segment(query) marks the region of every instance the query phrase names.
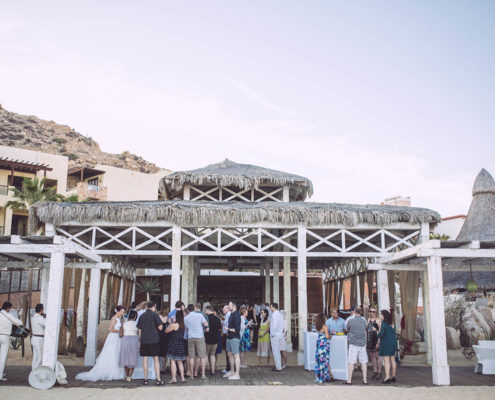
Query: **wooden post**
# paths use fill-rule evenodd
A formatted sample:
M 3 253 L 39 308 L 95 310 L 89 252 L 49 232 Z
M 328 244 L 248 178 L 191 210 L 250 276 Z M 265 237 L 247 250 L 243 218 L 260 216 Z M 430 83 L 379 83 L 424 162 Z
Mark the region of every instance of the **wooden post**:
M 265 261 L 265 303 L 266 303 L 270 304 L 271 300 L 271 286 L 270 269 L 269 260 Z
M 84 366 L 93 366 L 96 360 L 97 342 L 97 336 L 98 320 L 100 297 L 100 284 L 101 274 L 99 269 L 91 269 L 90 277 L 89 296 L 87 334 L 86 349 L 84 359 Z
M 430 301 L 430 314 L 431 312 L 430 324 L 432 352 L 432 372 L 434 385 L 450 385 L 450 376 L 447 355 L 447 350 L 444 307 L 443 288 L 443 278 L 441 257 L 435 256 L 431 256 L 427 258 L 428 286 Z
M 378 305 L 379 311 L 384 310 L 390 310 L 389 288 L 388 281 L 388 275 L 386 270 L 377 270 L 377 289 Z
M 280 307 L 279 285 L 279 276 L 280 272 L 279 265 L 279 257 L 273 257 L 273 302 L 277 303 Z
M 118 305 L 123 305 L 124 297 L 124 281 L 122 277 L 119 277 L 119 283 L 120 287 L 119 294 L 117 302 Z M 125 306 L 127 306 L 126 304 Z
M 183 193 L 183 199 L 186 200 L 190 200 L 190 186 L 189 184 L 185 184 L 184 186 Z
M 43 351 L 43 356 L 42 365 L 54 369 L 57 361 L 58 340 L 60 319 L 64 270 L 64 266 L 65 254 L 61 252 L 51 252 L 49 282 L 49 291 L 47 296 L 46 313 L 47 315 Z
M 132 289 L 131 298 L 131 302 L 135 301 L 136 285 L 136 281 L 134 277 L 134 280 L 132 282 Z M 180 277 L 179 275 L 179 279 L 180 281 Z
M 289 202 L 290 200 L 290 189 L 289 185 L 284 185 L 283 188 L 283 196 L 282 201 L 285 202 Z
M 181 256 L 182 261 L 181 265 L 182 275 L 181 273 L 182 278 L 181 283 L 181 300 L 187 308 L 188 303 L 189 304 L 191 280 L 192 258 L 189 256 Z
M 171 284 L 170 305 L 171 309 L 175 307 L 175 303 L 179 300 L 180 296 L 180 287 L 181 259 L 180 255 L 181 251 L 181 230 L 179 226 L 175 225 L 172 228 L 172 257 L 171 264 Z
M 360 290 L 360 281 L 361 277 L 356 273 L 356 278 L 355 276 L 356 281 L 355 281 L 356 299 L 356 304 L 354 304 L 358 307 L 360 307 L 362 306 L 362 302 Z
M 299 226 L 298 229 L 298 286 L 298 365 L 304 365 L 304 335 L 307 330 L 307 320 L 308 316 L 307 305 L 307 269 L 306 232 L 307 230 L 305 226 Z
M 291 274 L 290 257 L 283 257 L 283 273 L 284 295 L 284 310 L 286 311 L 287 335 L 287 349 L 290 350 L 292 349 L 291 312 Z

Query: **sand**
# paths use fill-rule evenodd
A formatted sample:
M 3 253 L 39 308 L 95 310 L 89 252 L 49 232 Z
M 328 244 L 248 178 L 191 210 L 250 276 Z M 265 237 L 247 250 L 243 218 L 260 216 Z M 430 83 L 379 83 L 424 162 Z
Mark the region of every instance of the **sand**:
M 269 386 L 260 387 L 244 386 L 225 387 L 217 386 L 181 387 L 145 387 L 133 389 L 121 389 L 55 388 L 48 391 L 40 391 L 26 387 L 2 387 L 0 393 L 2 399 L 45 400 L 81 400 L 92 399 L 96 400 L 111 399 L 141 400 L 167 398 L 182 398 L 208 400 L 242 400 L 246 399 L 269 400 L 288 399 L 303 400 L 342 399 L 377 400 L 390 399 L 424 400 L 428 399 L 447 400 L 464 400 L 468 398 L 477 400 L 494 399 L 493 387 L 441 387 L 427 388 L 419 387 L 411 388 L 389 387 L 375 387 L 371 390 L 364 386 L 344 387 L 339 385 L 323 386 L 324 387 L 310 386 L 273 387 Z

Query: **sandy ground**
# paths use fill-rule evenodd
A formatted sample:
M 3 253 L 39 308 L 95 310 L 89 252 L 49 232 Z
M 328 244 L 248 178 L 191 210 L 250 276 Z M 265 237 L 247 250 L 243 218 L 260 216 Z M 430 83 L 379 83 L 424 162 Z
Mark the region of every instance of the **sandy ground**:
M 189 387 L 171 387 L 167 386 L 162 388 L 150 387 L 132 389 L 120 389 L 58 388 L 47 391 L 39 391 L 31 388 L 13 387 L 2 387 L 0 394 L 2 399 L 45 400 L 43 399 L 56 400 L 116 399 L 137 400 L 168 398 L 196 398 L 204 400 L 234 400 L 255 399 L 259 400 L 290 399 L 305 400 L 345 398 L 347 400 L 352 399 L 381 400 L 385 398 L 415 400 L 435 399 L 440 400 L 463 400 L 467 398 L 479 400 L 494 400 L 494 387 L 450 387 L 428 388 L 417 387 L 413 388 L 375 387 L 371 390 L 366 387 L 343 387 L 342 384 L 322 387 L 311 386 L 307 387 L 296 386 L 288 387 L 265 387 L 239 386 L 229 387 L 211 386 Z

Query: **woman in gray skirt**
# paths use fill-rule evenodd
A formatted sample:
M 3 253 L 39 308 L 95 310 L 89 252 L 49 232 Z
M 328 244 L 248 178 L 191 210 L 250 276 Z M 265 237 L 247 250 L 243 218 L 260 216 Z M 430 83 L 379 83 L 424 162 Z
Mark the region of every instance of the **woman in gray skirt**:
M 139 341 L 137 333 L 138 329 L 136 325 L 137 312 L 132 309 L 129 313 L 129 319 L 123 325 L 123 329 L 124 333 L 122 338 L 120 350 L 120 358 L 119 362 L 120 366 L 125 368 L 126 378 L 124 379 L 128 382 L 132 381 L 131 377 L 136 366 L 137 366 L 139 358 Z

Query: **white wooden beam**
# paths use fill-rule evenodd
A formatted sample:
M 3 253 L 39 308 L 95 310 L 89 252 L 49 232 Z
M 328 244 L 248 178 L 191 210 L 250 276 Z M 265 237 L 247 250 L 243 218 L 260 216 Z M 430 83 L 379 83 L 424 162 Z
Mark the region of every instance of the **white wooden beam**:
M 181 257 L 180 253 L 181 245 L 181 228 L 175 224 L 172 229 L 172 255 L 171 266 L 172 272 L 171 281 L 170 308 L 175 307 L 175 303 L 180 299 L 180 284 L 181 262 Z
M 280 305 L 279 284 L 280 281 L 279 276 L 280 272 L 279 265 L 279 257 L 273 257 L 273 302 L 274 302 Z
M 444 307 L 443 286 L 442 265 L 441 258 L 437 256 L 428 257 L 428 285 L 430 305 L 430 311 L 431 317 L 430 321 L 432 345 L 432 372 L 434 385 L 450 385 L 450 376 L 447 358 L 447 350 Z
M 57 361 L 58 341 L 60 322 L 63 281 L 64 269 L 64 253 L 60 252 L 52 252 L 51 257 L 49 280 L 49 289 L 47 297 L 46 312 L 46 324 L 43 351 L 42 365 L 54 369 Z
M 298 271 L 297 275 L 298 279 L 298 365 L 304 365 L 304 335 L 307 330 L 307 319 L 308 315 L 307 302 L 307 257 L 306 246 L 307 235 L 305 226 L 298 226 L 298 260 L 297 265 Z
M 388 275 L 386 270 L 378 270 L 376 275 L 377 283 L 377 288 L 378 306 L 379 310 L 390 310 L 389 286 L 388 285 Z
M 288 347 L 290 350 L 292 345 L 291 324 L 291 267 L 290 263 L 291 261 L 290 257 L 283 257 L 283 274 L 284 296 L 284 309 L 286 312 L 287 335 Z
M 92 269 L 90 275 L 89 299 L 88 312 L 87 341 L 84 362 L 84 366 L 93 366 L 96 360 L 97 342 L 98 317 L 100 305 L 100 286 L 101 272 L 97 269 Z

